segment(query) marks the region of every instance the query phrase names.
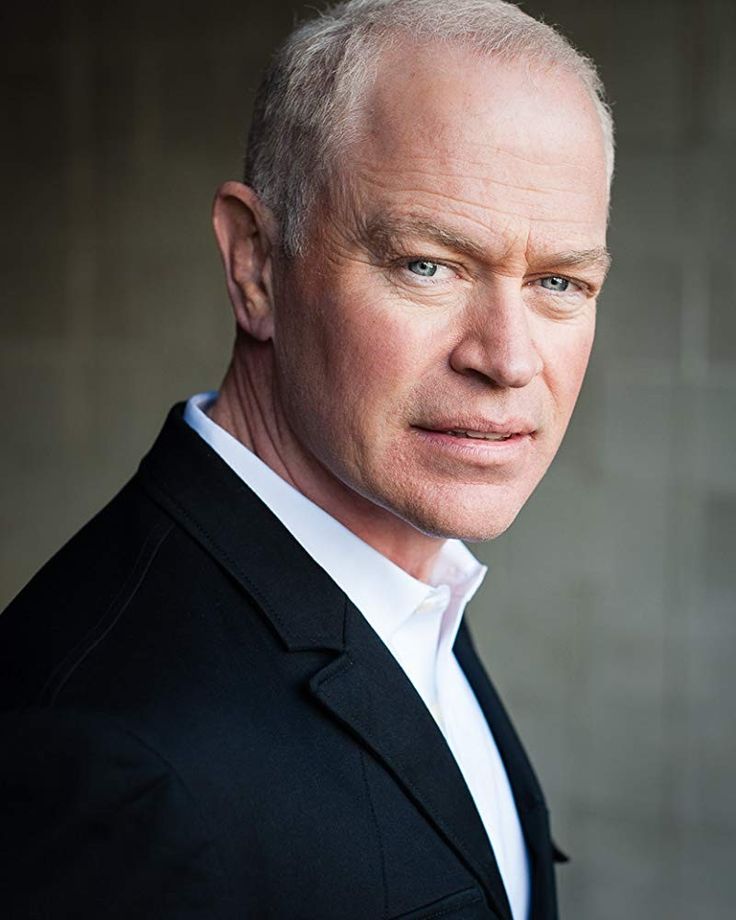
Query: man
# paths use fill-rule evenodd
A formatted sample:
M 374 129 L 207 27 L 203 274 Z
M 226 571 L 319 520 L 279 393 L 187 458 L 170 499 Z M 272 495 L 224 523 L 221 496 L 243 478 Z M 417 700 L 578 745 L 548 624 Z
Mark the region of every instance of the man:
M 214 224 L 237 322 L 234 356 L 219 395 L 201 395 L 173 408 L 158 440 L 125 489 L 44 568 L 0 619 L 5 662 L 2 679 L 3 906 L 10 917 L 335 918 L 555 918 L 552 838 L 544 799 L 524 752 L 475 653 L 462 614 L 484 571 L 457 538 L 487 540 L 505 531 L 546 470 L 561 441 L 580 388 L 593 339 L 596 301 L 607 267 L 605 236 L 612 153 L 611 125 L 593 69 L 554 32 L 499 0 L 353 0 L 296 31 L 277 55 L 260 91 L 249 143 L 246 184 L 228 182 L 216 194 Z

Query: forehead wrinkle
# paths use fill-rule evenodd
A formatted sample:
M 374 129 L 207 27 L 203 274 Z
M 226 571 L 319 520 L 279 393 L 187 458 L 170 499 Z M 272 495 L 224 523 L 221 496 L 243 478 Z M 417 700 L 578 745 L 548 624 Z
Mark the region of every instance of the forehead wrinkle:
M 395 242 L 405 236 L 417 236 L 432 240 L 448 248 L 465 252 L 479 260 L 487 257 L 487 248 L 463 234 L 451 228 L 417 215 L 398 216 L 384 213 L 369 217 L 364 221 L 360 233 L 361 238 L 370 248 L 383 254 L 390 252 Z
M 488 261 L 493 245 L 483 243 L 449 226 L 417 214 L 398 215 L 385 212 L 362 219 L 358 234 L 360 241 L 371 250 L 382 255 L 390 253 L 400 239 L 406 236 L 414 236 L 432 240 L 445 247 L 466 253 L 478 261 Z M 538 261 L 561 266 L 581 266 L 600 267 L 606 272 L 610 264 L 610 256 L 605 246 L 581 249 L 569 249 L 550 254 L 541 253 L 537 259 L 530 256 L 530 227 L 524 235 L 527 242 L 522 243 L 518 233 L 513 233 L 513 219 L 519 215 L 512 213 L 502 215 L 512 218 L 512 224 L 506 223 L 495 228 L 475 219 L 473 220 L 485 235 L 490 234 L 500 242 L 507 236 L 506 255 L 521 250 L 525 251 L 528 265 Z M 512 235 L 515 239 L 508 239 L 507 235 Z M 557 219 L 557 223 L 564 223 Z
M 442 210 L 451 213 L 462 209 L 462 219 L 474 223 L 485 234 L 492 228 L 487 220 L 473 215 L 473 211 L 492 212 L 495 218 L 507 218 L 511 224 L 518 221 L 531 222 L 536 224 L 579 225 L 590 224 L 589 216 L 576 216 L 574 208 L 569 208 L 564 215 L 543 213 L 550 210 L 548 200 L 534 202 L 534 193 L 521 193 L 517 201 L 500 203 L 491 196 L 485 201 L 469 197 L 465 194 L 454 194 L 448 189 L 429 189 L 425 186 L 411 184 L 398 190 L 402 198 L 414 197 L 415 201 L 431 210 L 438 209 L 433 199 L 439 199 L 439 205 Z M 372 174 L 361 174 L 361 181 L 380 192 L 395 195 L 397 190 L 386 177 Z M 587 199 L 583 191 L 570 193 L 580 195 Z M 431 224 L 436 227 L 436 222 L 432 219 Z
M 487 163 L 469 160 L 460 162 L 463 168 L 457 169 L 439 165 L 433 160 L 426 158 L 427 168 L 421 168 L 421 159 L 413 168 L 405 164 L 395 166 L 383 165 L 378 175 L 370 169 L 360 171 L 365 181 L 383 187 L 391 187 L 386 178 L 399 177 L 408 181 L 427 180 L 435 181 L 443 179 L 454 180 L 474 180 L 486 187 L 497 187 L 536 194 L 548 195 L 560 192 L 570 195 L 588 197 L 586 192 L 579 188 L 579 169 L 574 171 L 574 167 L 569 167 L 571 184 L 553 185 L 547 183 L 539 184 L 531 184 L 521 181 L 512 181 L 502 178 L 502 170 L 496 169 L 496 175 L 489 174 Z M 474 166 L 478 167 L 477 173 L 467 168 Z

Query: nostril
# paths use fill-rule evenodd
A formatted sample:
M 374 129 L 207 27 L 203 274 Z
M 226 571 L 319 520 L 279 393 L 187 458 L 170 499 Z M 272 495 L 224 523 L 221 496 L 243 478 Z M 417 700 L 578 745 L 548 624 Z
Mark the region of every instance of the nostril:
M 507 348 L 495 350 L 483 348 L 473 342 L 466 342 L 456 347 L 450 357 L 450 365 L 455 372 L 481 380 L 486 386 L 490 383 L 500 387 L 522 387 L 527 385 L 543 370 L 543 361 L 531 343 L 521 351 L 510 352 Z

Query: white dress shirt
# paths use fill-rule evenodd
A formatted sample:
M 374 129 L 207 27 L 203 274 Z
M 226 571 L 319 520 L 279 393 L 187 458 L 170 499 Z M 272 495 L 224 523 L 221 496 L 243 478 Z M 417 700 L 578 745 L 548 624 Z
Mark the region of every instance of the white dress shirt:
M 526 849 L 509 782 L 492 735 L 473 692 L 453 653 L 453 644 L 466 605 L 483 580 L 486 570 L 459 540 L 447 540 L 439 554 L 428 583 L 417 580 L 359 538 L 277 474 L 244 445 L 210 419 L 205 411 L 218 395 L 213 392 L 193 396 L 186 405 L 183 419 L 199 434 L 270 509 L 308 553 L 343 590 L 395 657 L 436 721 L 460 769 L 491 842 L 515 920 L 528 920 L 529 878 Z

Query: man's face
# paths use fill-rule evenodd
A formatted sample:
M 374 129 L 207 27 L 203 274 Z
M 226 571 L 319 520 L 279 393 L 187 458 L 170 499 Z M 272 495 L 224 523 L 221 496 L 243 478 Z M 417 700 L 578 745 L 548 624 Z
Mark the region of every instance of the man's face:
M 488 540 L 506 529 L 547 469 L 561 442 L 582 382 L 594 336 L 595 298 L 604 278 L 607 187 L 601 131 L 590 97 L 573 77 L 556 71 L 530 73 L 525 66 L 478 60 L 466 52 L 424 48 L 403 56 L 386 54 L 381 76 L 366 102 L 364 135 L 343 158 L 333 194 L 313 223 L 307 250 L 278 276 L 274 338 L 278 410 L 295 437 L 307 465 L 316 463 L 350 489 L 429 534 Z

